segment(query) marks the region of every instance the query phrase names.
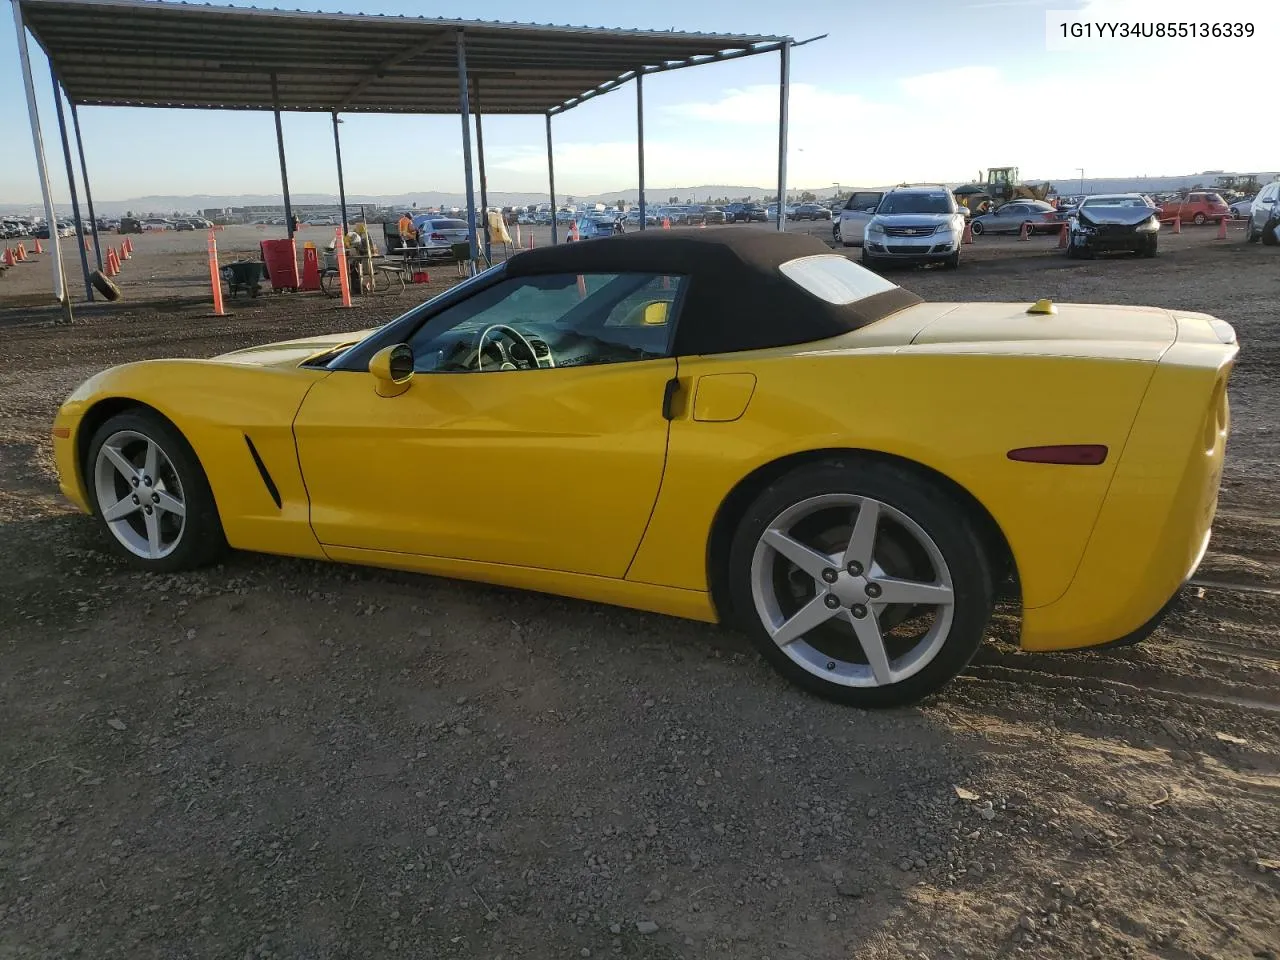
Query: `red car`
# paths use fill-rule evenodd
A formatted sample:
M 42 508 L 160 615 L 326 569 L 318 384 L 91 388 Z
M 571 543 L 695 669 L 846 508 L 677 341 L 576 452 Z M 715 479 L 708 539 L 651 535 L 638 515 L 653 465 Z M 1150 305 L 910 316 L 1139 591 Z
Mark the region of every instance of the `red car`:
M 1162 221 L 1179 219 L 1184 223 L 1189 222 L 1200 225 L 1211 221 L 1215 223 L 1231 216 L 1230 208 L 1218 193 L 1206 192 L 1193 192 L 1183 200 L 1175 200 L 1162 204 L 1159 209 L 1159 217 Z

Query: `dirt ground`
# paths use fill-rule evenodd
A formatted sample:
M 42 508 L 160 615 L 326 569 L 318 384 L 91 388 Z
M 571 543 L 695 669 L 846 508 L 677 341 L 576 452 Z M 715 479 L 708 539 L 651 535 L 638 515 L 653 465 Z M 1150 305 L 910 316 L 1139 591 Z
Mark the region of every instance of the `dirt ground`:
M 203 356 L 259 342 L 384 321 L 451 280 L 440 271 L 429 287 L 359 300 L 350 312 L 315 294 L 230 301 L 228 318 L 209 315 L 202 235 L 143 238 L 123 277 L 124 304 L 80 309 L 75 327 L 54 326 L 57 310 L 27 306 L 29 277 L 0 282 L 0 958 L 769 958 L 1277 958 L 1280 944 L 1280 271 L 1275 250 L 1212 240 L 1212 228 L 1165 237 L 1158 260 L 1066 261 L 1050 240 L 980 240 L 958 272 L 908 270 L 894 278 L 926 297 L 1147 303 L 1209 311 L 1236 325 L 1243 348 L 1231 391 L 1234 418 L 1218 523 L 1202 579 L 1260 587 L 1257 591 L 1188 586 L 1168 622 L 1142 646 L 1107 652 L 1031 656 L 1015 649 L 1016 609 L 1000 609 L 975 664 L 941 695 L 916 708 L 872 714 L 824 704 L 784 684 L 733 633 L 697 624 L 493 587 L 247 554 L 198 574 L 157 577 L 131 573 L 107 553 L 96 526 L 58 498 L 46 435 L 57 403 L 81 380 L 108 364 L 154 356 Z M 257 236 L 218 235 L 228 252 L 253 249 Z

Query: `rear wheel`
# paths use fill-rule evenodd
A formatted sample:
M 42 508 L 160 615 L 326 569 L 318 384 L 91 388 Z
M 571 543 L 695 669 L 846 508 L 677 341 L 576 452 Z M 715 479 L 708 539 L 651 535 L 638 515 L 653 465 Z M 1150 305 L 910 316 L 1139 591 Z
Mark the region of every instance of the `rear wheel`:
M 971 223 L 971 233 L 975 236 L 982 236 L 985 231 L 985 228 L 983 224 L 980 220 L 976 220 Z
M 183 436 L 168 422 L 156 414 L 139 408 L 110 417 L 96 432 L 90 442 L 84 472 L 94 513 L 102 524 L 113 548 L 134 566 L 157 572 L 187 569 L 212 562 L 227 546 L 213 496 L 200 463 Z
M 1198 211 L 1193 218 L 1193 223 L 1198 226 L 1203 225 L 1207 219 L 1204 213 Z
M 1142 257 L 1153 258 L 1157 256 L 1158 250 L 1158 242 L 1156 237 L 1152 236 L 1141 250 Z
M 944 260 L 944 264 L 947 269 L 957 269 L 960 263 L 960 254 L 958 250 Z
M 809 465 L 786 475 L 760 494 L 740 522 L 729 556 L 729 580 L 734 612 L 766 660 L 790 681 L 825 698 L 863 708 L 888 707 L 913 702 L 936 691 L 963 669 L 978 648 L 993 605 L 989 561 L 964 510 L 935 485 L 911 471 L 892 464 L 848 458 Z

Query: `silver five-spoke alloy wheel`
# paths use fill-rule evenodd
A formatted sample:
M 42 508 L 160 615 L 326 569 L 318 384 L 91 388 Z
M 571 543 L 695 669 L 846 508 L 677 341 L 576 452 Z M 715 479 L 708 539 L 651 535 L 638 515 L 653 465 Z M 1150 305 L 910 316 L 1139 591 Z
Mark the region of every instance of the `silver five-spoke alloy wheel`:
M 901 682 L 923 670 L 945 646 L 953 621 L 955 597 L 950 570 L 937 544 L 921 526 L 895 507 L 874 498 L 835 492 L 805 499 L 784 510 L 767 526 L 756 545 L 751 564 L 751 589 L 756 611 L 774 643 L 801 668 L 826 681 L 848 687 L 883 687 Z
M 186 527 L 186 503 L 180 479 L 169 457 L 155 440 L 135 431 L 123 430 L 110 435 L 97 451 L 94 466 L 94 479 L 96 498 L 102 517 L 111 533 L 129 551 L 142 559 L 159 560 L 171 554 L 179 545 Z

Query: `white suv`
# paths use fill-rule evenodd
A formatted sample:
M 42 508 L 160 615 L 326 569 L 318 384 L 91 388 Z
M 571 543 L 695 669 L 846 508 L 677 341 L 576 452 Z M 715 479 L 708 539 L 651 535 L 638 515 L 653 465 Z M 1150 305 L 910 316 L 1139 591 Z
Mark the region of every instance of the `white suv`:
M 1248 242 L 1255 242 L 1261 238 L 1264 243 L 1273 244 L 1280 240 L 1276 233 L 1280 231 L 1280 179 L 1264 186 L 1254 198 L 1246 226 L 1246 238 Z
M 949 268 L 958 268 L 964 223 L 964 218 L 950 190 L 945 185 L 931 186 L 911 186 L 895 188 L 886 193 L 866 227 L 861 258 L 862 264 L 870 268 L 893 261 L 907 263 L 943 262 Z

